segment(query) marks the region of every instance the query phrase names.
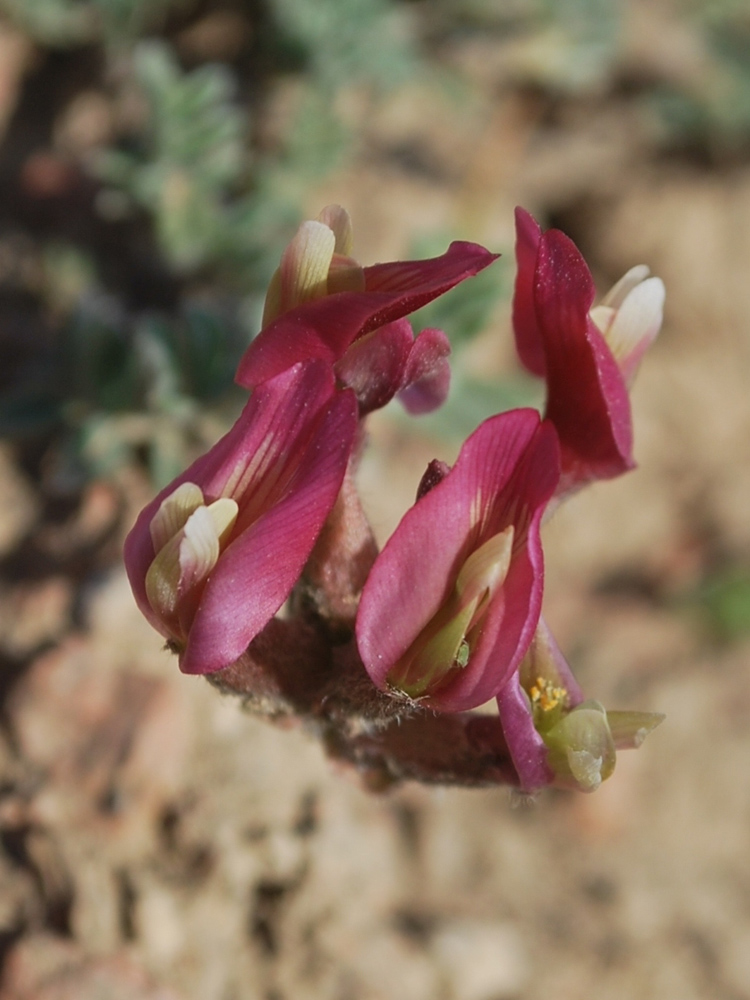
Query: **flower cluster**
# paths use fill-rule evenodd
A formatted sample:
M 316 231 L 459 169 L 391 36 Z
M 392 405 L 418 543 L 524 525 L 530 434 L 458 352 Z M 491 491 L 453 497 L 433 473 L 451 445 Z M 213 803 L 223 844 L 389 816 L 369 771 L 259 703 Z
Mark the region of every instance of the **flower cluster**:
M 377 753 L 393 775 L 448 781 L 465 778 L 467 755 L 478 758 L 470 781 L 503 781 L 531 792 L 549 784 L 593 790 L 613 771 L 617 749 L 637 746 L 662 717 L 651 713 L 609 712 L 583 695 L 541 615 L 543 584 L 542 524 L 545 512 L 588 482 L 621 474 L 633 467 L 629 383 L 661 324 L 664 286 L 643 267 L 633 268 L 596 307 L 591 274 L 575 245 L 557 229 L 543 232 L 528 213 L 518 209 L 513 327 L 522 365 L 546 382 L 546 412 L 520 408 L 490 417 L 467 439 L 453 468 L 434 460 L 423 475 L 416 501 L 378 554 L 357 497 L 353 475 L 364 441 L 365 416 L 397 396 L 412 415 L 441 405 L 449 390 L 449 340 L 441 330 L 425 329 L 416 336 L 406 316 L 491 264 L 496 256 L 476 244 L 457 242 L 436 259 L 361 266 L 351 255 L 351 223 L 345 210 L 331 205 L 314 221 L 305 222 L 283 255 L 267 294 L 262 329 L 240 362 L 235 380 L 251 394 L 235 426 L 143 510 L 125 543 L 125 563 L 138 606 L 176 654 L 184 673 L 227 675 L 252 661 L 251 696 L 283 644 L 278 638 L 282 622 L 298 624 L 299 652 L 284 647 L 284 685 L 298 711 L 315 718 L 338 755 L 369 766 Z M 471 710 L 495 699 L 496 714 L 476 716 Z M 451 758 L 452 737 L 460 731 L 462 742 Z M 398 721 L 398 739 L 385 731 Z M 429 748 L 445 734 L 439 753 Z

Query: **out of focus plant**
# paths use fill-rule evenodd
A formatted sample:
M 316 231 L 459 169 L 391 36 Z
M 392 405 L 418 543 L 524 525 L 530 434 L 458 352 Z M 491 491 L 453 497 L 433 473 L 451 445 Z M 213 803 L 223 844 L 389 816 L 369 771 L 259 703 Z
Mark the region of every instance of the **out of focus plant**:
M 407 79 L 413 73 L 416 53 L 400 10 L 388 0 L 272 0 L 271 9 L 273 18 L 290 44 L 296 44 L 303 64 L 320 88 L 330 93 L 336 93 L 340 88 L 360 81 L 386 90 Z
M 617 52 L 623 5 L 621 0 L 495 0 L 439 0 L 435 5 L 435 23 L 444 35 L 469 32 L 493 33 L 506 47 L 506 68 L 515 76 L 538 85 L 568 92 L 576 92 L 601 85 L 610 75 Z
M 504 49 L 504 71 L 511 77 L 559 93 L 572 95 L 609 86 L 616 80 L 625 6 L 622 0 L 439 0 L 433 5 L 429 31 L 445 39 L 471 33 L 491 34 Z M 638 98 L 654 109 L 665 130 L 667 145 L 692 145 L 720 155 L 744 147 L 750 138 L 750 7 L 745 0 L 686 0 L 671 6 L 671 14 L 685 39 L 687 54 L 678 72 L 656 66 L 641 82 Z
M 519 66 L 539 82 L 571 91 L 583 90 L 607 81 L 616 55 L 621 24 L 622 3 L 618 0 L 540 0 L 529 6 L 536 9 L 534 19 L 527 23 L 527 38 L 517 57 Z
M 127 194 L 133 201 L 151 213 L 165 256 L 176 269 L 186 271 L 235 253 L 243 240 L 250 249 L 258 235 L 253 216 L 254 201 L 246 199 L 229 200 L 229 193 L 238 186 L 247 170 L 246 119 L 234 100 L 235 83 L 227 67 L 216 64 L 206 65 L 187 73 L 182 72 L 171 49 L 163 42 L 141 42 L 134 51 L 134 77 L 146 97 L 148 113 L 143 131 L 130 137 L 129 149 L 105 150 L 95 165 L 101 180 Z
M 170 9 L 187 5 L 193 0 L 32 0 L 0 0 L 0 11 L 40 43 L 55 46 L 80 44 L 95 41 L 102 37 L 114 41 L 122 41 L 159 25 Z
M 653 101 L 668 131 L 669 141 L 699 145 L 713 153 L 729 153 L 746 145 L 750 139 L 750 9 L 744 0 L 684 0 L 685 11 L 695 35 L 702 57 L 689 78 L 679 85 L 672 84 L 657 89 Z
M 705 622 L 713 638 L 721 642 L 731 642 L 740 640 L 750 635 L 750 571 L 747 567 L 732 566 L 710 575 L 688 598 L 689 607 L 698 611 Z
M 224 409 L 233 412 L 232 393 L 234 367 L 247 341 L 243 330 L 214 308 L 187 302 L 179 315 L 170 317 L 147 313 L 128 318 L 113 298 L 96 294 L 85 299 L 67 323 L 57 344 L 46 354 L 38 356 L 0 404 L 0 435 L 18 438 L 41 432 L 60 434 L 62 462 L 66 478 L 110 475 L 122 462 L 144 459 L 155 483 L 166 482 L 188 458 L 195 443 L 216 432 L 223 420 L 209 414 Z
M 305 191 L 340 162 L 348 148 L 349 133 L 335 103 L 338 91 L 359 84 L 382 89 L 404 80 L 417 65 L 416 52 L 405 33 L 398 34 L 397 9 L 385 0 L 347 0 L 345 12 L 339 0 L 277 0 L 270 6 L 270 46 L 277 49 L 281 60 L 304 75 L 305 84 L 278 150 L 250 152 L 248 110 L 237 102 L 235 76 L 226 65 L 208 64 L 188 72 L 182 70 L 171 47 L 165 41 L 141 41 L 133 51 L 133 80 L 146 98 L 147 120 L 140 133 L 129 136 L 121 149 L 104 151 L 95 166 L 100 179 L 152 214 L 162 248 L 171 266 L 183 273 L 211 265 L 237 277 L 246 286 L 264 286 Z
M 75 429 L 83 460 L 93 474 L 109 474 L 125 459 L 133 460 L 133 450 L 140 450 L 156 483 L 167 481 L 191 453 L 191 448 L 204 437 L 202 427 L 214 431 L 221 422 L 208 414 L 231 404 L 234 368 L 246 342 L 243 330 L 216 312 L 202 305 L 186 303 L 179 316 L 142 315 L 126 321 L 104 308 L 83 310 L 70 325 L 62 352 L 70 393 L 62 405 L 62 416 Z
M 138 301 L 126 306 L 111 294 L 102 301 L 95 261 L 69 245 L 52 244 L 40 296 L 62 333 L 23 370 L 0 406 L 0 433 L 23 435 L 55 427 L 63 431 L 61 450 L 84 471 L 103 475 L 134 454 L 146 459 L 157 483 L 169 478 L 188 452 L 203 414 L 222 405 L 238 356 L 259 316 L 260 298 L 308 191 L 353 148 L 341 93 L 364 87 L 365 99 L 405 79 L 419 64 L 405 9 L 390 0 L 274 0 L 243 15 L 252 23 L 252 42 L 262 54 L 255 105 L 240 96 L 240 75 L 230 64 L 218 62 L 183 68 L 166 25 L 169 14 L 190 12 L 190 0 L 0 0 L 0 12 L 45 48 L 102 45 L 103 67 L 101 86 L 112 97 L 114 140 L 84 152 L 85 164 L 103 185 L 96 202 L 105 219 L 132 217 L 151 226 L 169 270 L 182 282 L 219 283 L 233 298 L 226 315 L 246 317 L 242 324 L 180 302 L 172 315 L 146 315 Z M 281 93 L 286 104 L 280 130 L 264 128 L 265 95 Z M 142 35 L 164 29 L 163 39 Z

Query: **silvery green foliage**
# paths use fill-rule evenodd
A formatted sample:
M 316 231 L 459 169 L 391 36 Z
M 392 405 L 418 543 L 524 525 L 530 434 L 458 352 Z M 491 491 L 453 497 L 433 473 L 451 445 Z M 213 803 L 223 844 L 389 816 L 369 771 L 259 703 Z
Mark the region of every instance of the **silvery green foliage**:
M 171 8 L 187 5 L 191 0 L 32 0 L 0 0 L 0 11 L 37 41 L 52 46 L 66 46 L 94 41 L 102 37 L 114 41 L 157 27 Z
M 164 253 L 174 267 L 185 272 L 205 264 L 223 253 L 237 225 L 235 206 L 227 202 L 227 194 L 238 184 L 249 164 L 245 140 L 246 116 L 234 99 L 235 84 L 228 67 L 210 63 L 187 73 L 181 70 L 170 47 L 156 40 L 140 42 L 133 51 L 133 75 L 146 100 L 147 116 L 143 129 L 133 140 L 130 150 L 107 150 L 95 165 L 101 180 L 124 191 L 138 205 L 152 214 Z
M 686 2 L 688 23 L 694 35 L 696 48 L 701 56 L 699 70 L 693 72 L 690 81 L 668 82 L 657 88 L 652 100 L 667 128 L 668 141 L 695 143 L 715 156 L 730 153 L 746 146 L 750 138 L 750 17 L 745 0 L 716 0 L 709 4 L 696 0 Z
M 485 42 L 491 39 L 506 50 L 506 70 L 515 77 L 548 88 L 573 94 L 606 84 L 614 72 L 624 6 L 623 0 L 437 0 L 432 9 L 429 30 L 440 37 L 450 38 L 460 34 L 479 34 Z
M 283 34 L 298 45 L 308 69 L 319 85 L 332 92 L 355 81 L 387 88 L 404 81 L 412 71 L 417 57 L 403 10 L 388 0 L 273 0 L 271 7 L 273 17 Z
M 61 413 L 76 433 L 80 458 L 91 473 L 105 476 L 125 460 L 132 460 L 134 450 L 144 450 L 154 483 L 169 481 L 189 453 L 192 440 L 200 436 L 205 417 L 202 407 L 222 407 L 230 400 L 235 363 L 245 345 L 245 333 L 218 310 L 187 302 L 177 317 L 146 313 L 129 318 L 121 313 L 113 301 L 103 297 L 84 304 L 70 322 L 61 348 L 60 376 L 64 379 L 68 398 Z
M 166 14 L 191 11 L 191 0 L 0 0 L 0 12 L 43 49 L 99 45 L 102 59 L 101 78 L 90 82 L 112 104 L 116 132 L 106 146 L 83 153 L 79 168 L 93 173 L 101 186 L 94 205 L 104 219 L 121 226 L 126 240 L 155 238 L 162 260 L 155 263 L 178 295 L 183 283 L 197 279 L 209 290 L 205 300 L 224 305 L 199 311 L 183 300 L 161 317 L 144 313 L 142 304 L 103 294 L 98 259 L 55 238 L 49 254 L 44 248 L 47 297 L 62 328 L 59 336 L 35 355 L 0 405 L 0 434 L 60 433 L 60 450 L 75 468 L 101 475 L 136 454 L 146 458 L 157 483 L 170 478 L 198 433 L 195 425 L 211 417 L 204 411 L 230 406 L 232 373 L 237 360 L 236 331 L 245 345 L 256 324 L 262 295 L 311 185 L 337 165 L 353 143 L 336 101 L 337 91 L 363 81 L 383 86 L 399 81 L 415 58 L 399 7 L 390 0 L 349 0 L 346 36 L 330 29 L 340 20 L 341 6 L 326 0 L 291 4 L 278 0 L 248 14 L 267 60 L 260 74 L 272 87 L 281 76 L 298 78 L 297 103 L 275 144 L 253 143 L 251 103 L 239 94 L 237 70 L 226 62 L 184 67 L 170 36 L 144 39 L 143 33 L 166 29 Z M 125 104 L 131 112 L 125 123 L 116 113 Z
M 233 373 L 246 342 L 246 334 L 230 313 L 217 306 L 185 301 L 177 315 L 151 313 L 127 314 L 112 295 L 87 293 L 67 321 L 56 342 L 45 352 L 38 352 L 20 380 L 0 401 L 0 436 L 23 439 L 36 434 L 59 433 L 58 468 L 65 479 L 76 482 L 89 476 L 106 476 L 138 455 L 146 461 L 154 484 L 170 481 L 189 456 L 195 440 L 201 440 L 207 426 L 213 434 L 239 405 L 233 390 Z
M 167 42 L 152 40 L 138 42 L 132 51 L 131 78 L 145 99 L 147 114 L 143 129 L 119 149 L 103 152 L 94 167 L 100 179 L 152 215 L 163 253 L 172 268 L 182 273 L 217 266 L 247 286 L 264 285 L 270 276 L 269 263 L 279 255 L 279 240 L 295 216 L 305 191 L 340 162 L 350 145 L 347 127 L 336 109 L 335 93 L 356 83 L 382 87 L 402 81 L 418 64 L 415 49 L 394 14 L 399 12 L 386 0 L 347 0 L 348 14 L 343 18 L 340 3 L 332 0 L 275 0 L 270 9 L 272 36 L 279 60 L 291 63 L 306 82 L 280 149 L 262 155 L 249 147 L 249 108 L 238 101 L 233 71 L 224 64 L 208 64 L 185 72 Z

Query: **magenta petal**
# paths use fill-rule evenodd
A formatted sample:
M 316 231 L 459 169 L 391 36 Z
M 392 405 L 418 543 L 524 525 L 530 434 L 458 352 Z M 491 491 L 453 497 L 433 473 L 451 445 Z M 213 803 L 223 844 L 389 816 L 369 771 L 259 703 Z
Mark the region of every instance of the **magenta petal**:
M 450 366 L 448 360 L 451 350 L 450 342 L 443 331 L 435 328 L 429 328 L 422 331 L 414 342 L 408 358 L 403 377 L 403 387 L 397 396 L 410 414 L 417 415 L 430 412 L 439 407 L 446 400 L 450 386 Z
M 541 737 L 534 726 L 528 698 L 523 690 L 519 681 L 518 673 L 514 672 L 500 691 L 497 697 L 498 708 L 507 746 L 519 778 L 519 783 L 522 789 L 531 793 L 552 783 L 554 779 L 554 773 L 547 763 L 547 750 Z
M 547 417 L 554 423 L 560 437 L 562 464 L 560 494 L 594 479 L 613 477 L 633 467 L 630 403 L 625 383 L 617 363 L 603 337 L 589 316 L 595 290 L 589 270 L 576 246 L 562 233 L 555 229 L 542 234 L 535 220 L 520 207 L 516 212 L 518 270 L 513 303 L 513 321 L 518 353 L 524 365 L 533 373 L 547 379 Z
M 532 216 L 519 206 L 515 211 L 516 231 L 516 243 L 515 250 L 517 265 L 517 273 L 513 299 L 512 318 L 517 350 L 521 362 L 531 373 L 543 378 L 546 371 L 545 345 L 538 325 L 534 297 L 534 285 L 538 250 L 541 237 L 541 229 Z
M 553 422 L 560 438 L 565 485 L 615 476 L 633 467 L 630 404 L 626 386 L 616 362 L 600 333 L 588 316 L 595 292 L 591 275 L 579 251 L 568 237 L 556 230 L 549 230 L 540 240 L 534 290 L 537 318 L 545 348 L 547 388 L 548 392 L 546 416 Z
M 517 670 L 497 695 L 497 704 L 508 749 L 520 779 L 521 787 L 528 792 L 532 792 L 554 781 L 554 773 L 547 763 L 547 749 L 533 722 L 533 715 L 529 699 L 523 687 Z M 537 638 L 542 640 L 551 658 L 552 675 L 547 675 L 556 686 L 561 686 L 567 693 L 567 708 L 572 709 L 583 701 L 583 693 L 556 641 L 544 620 L 539 618 Z
M 203 593 L 180 665 L 185 673 L 207 673 L 220 669 L 235 660 L 283 604 L 297 580 L 339 492 L 351 449 L 357 421 L 355 400 L 350 392 L 337 394 L 327 406 L 283 494 L 222 553 L 218 564 Z
M 333 375 L 325 364 L 312 363 L 305 366 L 299 365 L 254 392 L 235 424 L 211 449 L 159 493 L 141 512 L 124 545 L 125 564 L 138 605 L 149 619 L 153 620 L 143 584 L 146 572 L 155 555 L 149 527 L 151 521 L 163 500 L 184 482 L 197 483 L 209 503 L 221 496 L 235 470 L 246 468 L 253 459 L 257 470 L 251 485 L 257 490 L 264 470 L 270 466 L 280 470 L 280 461 L 290 444 L 304 429 L 306 424 L 334 394 Z
M 404 383 L 405 370 L 414 344 L 414 336 L 410 322 L 406 319 L 400 319 L 376 330 L 355 341 L 336 365 L 335 372 L 341 383 L 353 389 L 359 403 L 361 416 L 386 405 Z
M 500 522 L 496 520 L 488 534 L 512 522 L 516 528 L 515 553 L 499 598 L 492 602 L 483 622 L 483 633 L 468 666 L 453 684 L 435 698 L 434 707 L 447 711 L 458 711 L 481 705 L 496 695 L 500 686 L 511 673 L 516 671 L 534 635 L 541 611 L 544 571 L 543 554 L 540 534 L 541 520 L 547 503 L 557 487 L 559 476 L 559 446 L 553 427 L 546 420 L 539 427 L 502 494 L 495 499 L 494 520 L 503 511 Z
M 391 262 L 373 265 L 364 268 L 366 290 L 400 296 L 400 301 L 407 305 L 407 312 L 412 312 L 448 290 L 461 281 L 478 273 L 500 256 L 490 252 L 480 245 L 462 241 L 453 241 L 444 255 L 424 260 Z
M 511 524 L 515 526 L 514 556 L 500 595 L 486 612 L 481 636 L 467 666 L 426 704 L 444 711 L 460 711 L 477 706 L 494 695 L 517 666 L 531 640 L 540 612 L 542 588 L 542 556 L 538 528 L 544 506 L 554 491 L 559 477 L 558 443 L 552 425 L 541 424 L 537 412 L 529 409 L 508 412 L 485 421 L 466 442 L 454 468 L 408 511 L 374 565 L 364 589 L 357 621 L 357 639 L 363 663 L 377 686 L 385 688 L 390 671 L 448 599 L 461 566 L 476 547 Z
M 239 365 L 235 380 L 243 387 L 252 388 L 298 362 L 318 357 L 334 364 L 356 339 L 373 330 L 404 317 L 488 266 L 498 256 L 475 244 L 454 241 L 443 256 L 423 261 L 380 264 L 364 269 L 366 291 L 336 293 L 307 303 L 282 315 L 263 330 L 250 345 Z
M 567 700 L 568 708 L 573 708 L 584 700 L 583 692 L 556 640 L 546 623 L 544 617 L 539 618 L 536 641 L 542 640 L 549 655 L 553 672 L 551 678 L 556 686 L 562 686 L 567 693 Z

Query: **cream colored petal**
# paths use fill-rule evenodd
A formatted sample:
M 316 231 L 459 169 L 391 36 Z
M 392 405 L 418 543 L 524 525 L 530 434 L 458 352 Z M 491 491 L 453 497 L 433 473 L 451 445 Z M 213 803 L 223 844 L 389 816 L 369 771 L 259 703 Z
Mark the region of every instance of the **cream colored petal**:
M 303 223 L 282 256 L 280 268 L 281 282 L 281 312 L 283 313 L 306 301 L 324 296 L 327 292 L 327 280 L 335 245 L 335 236 L 329 227 L 317 221 L 309 221 Z
M 602 299 L 601 305 L 608 306 L 616 310 L 619 308 L 627 296 L 632 290 L 649 276 L 650 270 L 647 265 L 636 265 L 626 272 Z
M 178 601 L 181 570 L 180 565 L 180 547 L 183 535 L 181 530 L 177 535 L 168 541 L 158 554 L 147 571 L 145 582 L 146 595 L 152 608 L 166 623 L 174 616 Z
M 602 305 L 598 305 L 590 310 L 590 317 L 600 331 L 606 338 L 609 330 L 616 316 L 616 310 L 608 306 Z
M 486 595 L 490 598 L 502 585 L 508 573 L 512 556 L 514 529 L 511 524 L 504 531 L 493 536 L 470 555 L 460 570 L 456 582 L 456 589 L 462 602 L 478 601 Z
M 207 511 L 211 515 L 219 540 L 220 546 L 224 545 L 237 519 L 239 507 L 237 503 L 234 499 L 226 497 L 221 497 L 212 503 L 207 507 Z
M 155 552 L 159 553 L 169 540 L 178 534 L 194 511 L 199 507 L 204 505 L 204 499 L 201 489 L 194 483 L 184 482 L 174 492 L 164 499 L 150 523 L 150 530 Z
M 333 204 L 325 207 L 318 216 L 318 221 L 329 227 L 335 235 L 335 253 L 346 256 L 351 254 L 353 242 L 353 229 L 350 215 L 341 205 Z
M 195 511 L 185 525 L 179 551 L 180 575 L 179 586 L 180 594 L 184 593 L 205 579 L 216 565 L 220 553 L 222 538 L 228 534 L 236 519 L 238 511 L 238 504 L 230 498 L 221 498 L 208 507 L 202 507 Z
M 220 550 L 219 537 L 214 519 L 205 506 L 195 511 L 186 524 L 179 548 L 179 561 L 180 569 L 179 590 L 182 595 L 208 576 L 218 560 Z
M 202 505 L 193 511 L 184 524 L 163 546 L 152 563 L 146 575 L 145 586 L 149 604 L 167 621 L 175 616 L 182 597 L 207 577 L 217 562 L 221 549 L 237 518 L 238 507 L 234 499 L 220 498 L 208 507 Z
M 607 342 L 628 381 L 632 378 L 643 354 L 659 332 L 662 324 L 665 289 L 661 279 L 654 277 L 643 281 L 627 295 L 606 335 Z

